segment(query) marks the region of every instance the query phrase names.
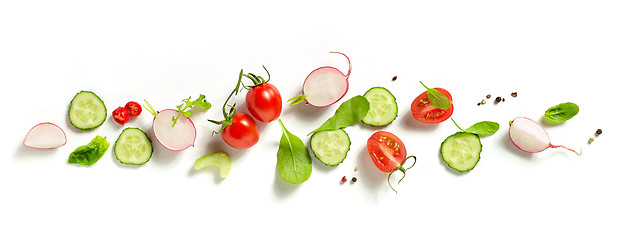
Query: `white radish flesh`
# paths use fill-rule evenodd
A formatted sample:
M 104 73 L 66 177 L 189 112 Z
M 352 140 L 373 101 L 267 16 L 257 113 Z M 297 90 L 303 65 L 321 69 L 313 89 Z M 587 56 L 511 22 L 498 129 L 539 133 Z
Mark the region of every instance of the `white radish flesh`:
M 523 117 L 519 117 L 510 122 L 509 135 L 511 140 L 515 146 L 522 150 L 526 152 L 533 153 L 541 152 L 548 148 L 557 148 L 561 147 L 565 149 L 570 150 L 578 155 L 582 154 L 564 146 L 558 145 L 552 145 L 549 137 L 547 133 L 543 127 L 535 121 L 528 118 Z
M 328 106 L 337 102 L 345 95 L 349 87 L 348 79 L 350 75 L 352 67 L 349 59 L 345 54 L 338 52 L 331 52 L 340 54 L 346 57 L 349 65 L 348 73 L 345 75 L 339 70 L 333 67 L 327 66 L 321 67 L 316 69 L 309 74 L 305 80 L 302 91 L 308 104 L 320 107 Z
M 169 109 L 159 111 L 153 121 L 153 130 L 156 140 L 164 147 L 173 151 L 180 151 L 194 145 L 194 143 L 196 136 L 196 129 L 191 119 L 181 115 L 173 128 L 173 123 L 172 118 L 178 116 L 178 110 Z
M 46 122 L 35 125 L 27 134 L 23 142 L 25 146 L 38 149 L 50 149 L 60 147 L 66 144 L 66 136 L 63 130 L 59 127 L 52 123 Z

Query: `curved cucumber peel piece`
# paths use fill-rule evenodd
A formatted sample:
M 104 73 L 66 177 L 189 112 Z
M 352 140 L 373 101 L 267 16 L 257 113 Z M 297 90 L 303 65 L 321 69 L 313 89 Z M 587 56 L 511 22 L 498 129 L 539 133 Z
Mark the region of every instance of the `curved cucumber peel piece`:
M 208 166 L 215 165 L 220 168 L 220 175 L 223 179 L 227 177 L 231 169 L 231 161 L 228 155 L 222 152 L 216 153 L 200 157 L 195 161 L 194 168 L 198 170 L 204 168 Z
M 480 154 L 482 150 L 482 145 L 479 137 L 475 134 L 464 132 L 458 132 L 445 139 L 441 146 L 441 152 L 442 158 L 448 165 L 450 167 L 460 172 L 468 171 L 474 168 L 480 159 Z

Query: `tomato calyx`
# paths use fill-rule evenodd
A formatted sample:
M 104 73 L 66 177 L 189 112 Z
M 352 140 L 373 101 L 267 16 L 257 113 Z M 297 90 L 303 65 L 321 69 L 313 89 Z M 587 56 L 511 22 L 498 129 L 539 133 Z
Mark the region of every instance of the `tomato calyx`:
M 403 175 L 397 183 L 398 184 L 404 179 L 406 175 L 406 171 L 410 169 L 414 166 L 417 161 L 416 157 L 413 155 L 409 155 L 411 156 L 406 157 L 405 162 L 402 164 L 395 170 L 389 173 L 388 178 L 388 183 L 391 189 L 396 193 L 398 193 L 392 185 L 390 180 L 391 176 L 394 172 L 399 171 L 403 173 Z M 413 158 L 414 160 L 413 164 L 410 166 L 406 168 L 403 167 L 406 162 L 409 158 Z
M 242 74 L 242 69 L 241 72 L 241 76 L 244 76 L 250 79 L 253 83 L 253 85 L 249 85 L 249 86 L 243 84 L 242 82 L 243 87 L 248 90 L 254 87 L 261 85 L 270 81 L 270 74 L 266 68 L 262 65 L 263 68 L 266 72 L 268 76 L 268 78 L 266 81 L 263 77 L 256 75 L 252 73 L 244 74 Z M 238 80 L 241 81 L 241 79 Z
M 233 118 L 236 113 L 236 104 L 228 105 L 228 103 L 232 96 L 237 95 L 241 90 L 241 86 L 245 88 L 242 82 L 242 76 L 246 76 L 241 68 L 236 86 L 225 101 L 223 105 L 222 110 L 224 120 L 219 121 L 208 119 L 209 122 L 222 126 L 219 131 L 213 131 L 213 134 L 219 134 L 228 126 L 232 125 L 233 121 Z M 229 109 L 226 108 L 229 107 Z

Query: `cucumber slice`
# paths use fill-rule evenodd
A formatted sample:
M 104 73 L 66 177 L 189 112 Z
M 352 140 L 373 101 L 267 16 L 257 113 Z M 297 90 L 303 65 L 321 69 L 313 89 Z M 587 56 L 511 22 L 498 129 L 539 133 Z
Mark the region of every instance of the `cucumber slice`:
M 313 134 L 310 141 L 311 148 L 316 158 L 326 165 L 331 166 L 336 166 L 343 162 L 350 148 L 350 139 L 348 135 L 345 131 L 341 129 L 336 129 L 338 130 L 333 130 L 317 132 Z
M 372 126 L 385 126 L 389 124 L 395 120 L 397 116 L 398 112 L 398 108 L 396 98 L 392 95 L 390 91 L 385 88 L 381 87 L 373 87 L 366 92 L 363 96 L 369 101 L 370 105 L 369 111 L 362 121 L 365 124 Z
M 479 136 L 475 134 L 463 132 L 458 132 L 445 139 L 441 146 L 441 151 L 442 159 L 447 163 L 449 167 L 461 172 L 469 171 L 475 167 L 479 160 L 482 147 Z
M 143 131 L 137 128 L 127 128 L 122 131 L 115 144 L 114 150 L 116 158 L 122 163 L 127 164 L 136 165 L 140 165 L 145 163 L 150 160 L 153 150 L 151 141 Z
M 88 91 L 81 91 L 75 95 L 70 104 L 68 115 L 69 115 L 69 119 L 72 125 L 79 129 L 86 130 L 93 129 L 103 124 L 106 119 L 107 115 L 107 111 L 105 106 L 103 102 L 95 93 Z

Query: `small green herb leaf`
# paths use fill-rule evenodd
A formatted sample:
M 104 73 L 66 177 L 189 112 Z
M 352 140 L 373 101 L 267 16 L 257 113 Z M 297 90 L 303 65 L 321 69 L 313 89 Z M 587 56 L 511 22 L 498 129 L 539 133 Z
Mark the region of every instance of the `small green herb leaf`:
M 359 122 L 366 116 L 369 109 L 370 105 L 368 101 L 365 97 L 358 95 L 342 103 L 338 108 L 333 116 L 323 123 L 320 127 L 308 134 L 310 135 L 316 132 L 324 131 L 341 129 L 355 124 L 355 123 Z
M 576 104 L 569 102 L 565 102 L 567 103 L 562 103 L 555 106 L 551 107 L 545 112 L 545 116 L 554 123 L 557 124 L 564 122 L 570 119 L 579 113 L 579 108 Z
M 451 118 L 451 119 L 454 123 L 461 131 L 478 135 L 491 135 L 498 131 L 499 129 L 499 124 L 495 122 L 487 121 L 482 121 L 475 124 L 466 129 L 462 129 L 456 122 L 455 120 Z
M 426 93 L 429 101 L 435 107 L 443 110 L 447 110 L 451 107 L 451 103 L 448 97 L 438 90 L 433 88 L 429 88 L 420 81 L 421 84 L 427 89 Z
M 77 148 L 69 155 L 68 162 L 81 165 L 89 166 L 93 164 L 103 157 L 108 148 L 109 148 L 110 144 L 105 137 L 96 136 L 89 144 L 81 146 Z
M 295 184 L 299 184 L 304 182 L 310 177 L 312 169 L 311 157 L 310 156 L 307 148 L 301 140 L 296 136 L 290 133 L 285 127 L 279 118 L 279 122 L 282 128 L 283 133 L 279 144 L 279 148 L 277 152 L 277 169 L 280 176 L 285 181 Z
M 177 116 L 172 118 L 173 123 L 172 127 L 174 127 L 181 115 L 188 117 L 192 116 L 192 112 L 190 112 L 190 109 L 194 106 L 200 106 L 207 110 L 211 108 L 211 104 L 205 99 L 205 95 L 201 94 L 200 95 L 196 100 L 192 101 L 190 101 L 191 97 L 184 99 L 180 105 L 176 106 L 178 111 L 178 115 Z
M 495 122 L 487 121 L 483 121 L 475 124 L 464 130 L 464 132 L 480 135 L 491 135 L 498 131 L 499 127 L 499 124 Z

